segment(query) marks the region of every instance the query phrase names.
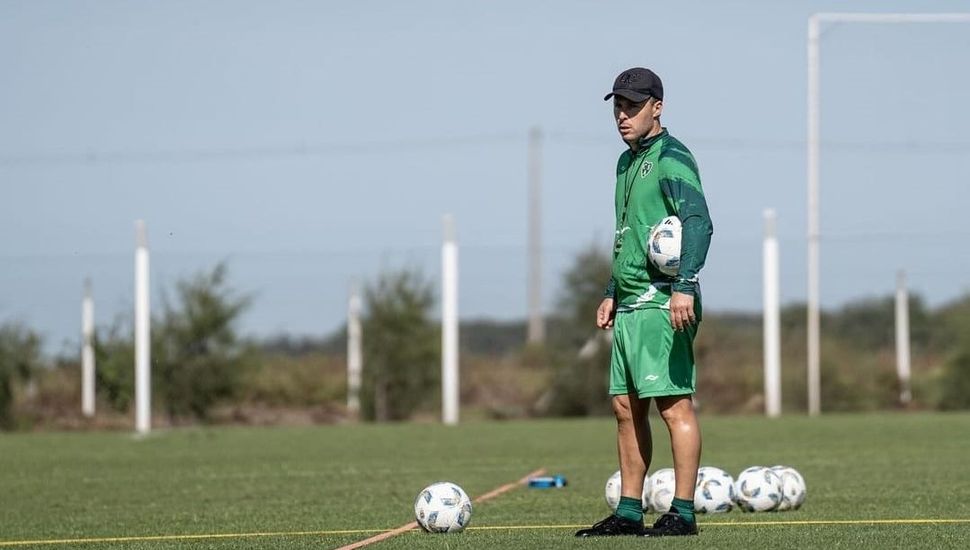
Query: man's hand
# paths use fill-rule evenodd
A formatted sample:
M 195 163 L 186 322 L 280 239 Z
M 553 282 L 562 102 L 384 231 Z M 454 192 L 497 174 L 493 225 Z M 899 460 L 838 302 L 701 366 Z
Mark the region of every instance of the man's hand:
M 696 319 L 694 311 L 694 295 L 677 292 L 673 292 L 669 303 L 671 325 L 677 331 L 685 330 L 688 326 L 696 324 Z
M 601 303 L 597 310 L 596 317 L 596 326 L 601 329 L 605 330 L 612 327 L 613 325 L 616 312 L 615 307 L 615 300 L 612 298 L 605 298 Z

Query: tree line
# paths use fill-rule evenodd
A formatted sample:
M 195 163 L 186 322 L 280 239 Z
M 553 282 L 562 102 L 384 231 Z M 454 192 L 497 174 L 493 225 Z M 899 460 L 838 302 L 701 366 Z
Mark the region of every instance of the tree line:
M 223 264 L 178 282 L 152 321 L 152 403 L 168 424 L 249 421 L 256 409 L 311 411 L 310 421 L 337 421 L 346 418 L 345 328 L 321 339 L 284 336 L 260 340 L 241 338 L 237 325 L 253 300 L 231 286 L 227 265 Z M 594 329 L 592 320 L 610 270 L 610 258 L 593 246 L 579 252 L 563 277 L 544 346 L 525 346 L 526 321 L 465 320 L 461 323 L 462 407 L 481 417 L 598 415 L 610 412 L 606 393 L 610 348 L 608 335 Z M 382 272 L 364 287 L 364 364 L 361 414 L 364 420 L 389 421 L 435 416 L 440 409 L 440 330 L 436 315 L 436 290 L 430 279 L 412 268 Z M 854 411 L 896 408 L 899 388 L 895 377 L 894 300 L 888 296 L 859 301 L 822 313 L 822 402 L 824 411 Z M 70 427 L 97 425 L 66 421 L 80 416 L 80 364 L 75 357 L 44 358 L 39 334 L 21 323 L 0 323 L 0 429 L 49 425 Z M 763 409 L 761 314 L 707 312 L 697 339 L 698 407 L 712 413 L 758 413 Z M 911 298 L 914 407 L 946 410 L 970 407 L 970 295 L 932 309 L 918 295 Z M 122 418 L 131 411 L 134 389 L 134 350 L 131 318 L 121 317 L 95 333 L 98 414 Z M 805 411 L 805 304 L 790 304 L 782 312 L 784 410 L 791 412 Z

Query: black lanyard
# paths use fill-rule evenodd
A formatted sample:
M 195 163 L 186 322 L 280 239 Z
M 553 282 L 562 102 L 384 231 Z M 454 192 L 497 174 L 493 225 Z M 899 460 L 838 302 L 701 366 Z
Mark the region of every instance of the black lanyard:
M 632 177 L 630 176 L 631 172 L 628 171 L 626 179 L 624 183 L 624 200 L 620 223 L 617 232 L 618 234 L 615 241 L 614 251 L 618 253 L 622 246 L 623 234 L 623 230 L 626 225 L 629 203 L 635 183 L 637 173 L 641 170 L 646 157 L 646 151 L 641 159 L 635 170 L 632 170 Z

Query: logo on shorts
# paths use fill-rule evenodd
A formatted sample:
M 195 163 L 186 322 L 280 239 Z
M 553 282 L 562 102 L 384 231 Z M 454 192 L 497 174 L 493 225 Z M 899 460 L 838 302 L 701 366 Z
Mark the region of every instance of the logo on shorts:
M 645 380 L 650 381 L 654 381 L 658 380 L 659 377 L 651 374 L 645 377 Z

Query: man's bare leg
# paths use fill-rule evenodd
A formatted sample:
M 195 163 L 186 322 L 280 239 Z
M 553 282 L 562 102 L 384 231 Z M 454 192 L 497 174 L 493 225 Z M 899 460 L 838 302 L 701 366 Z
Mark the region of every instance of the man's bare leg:
M 641 499 L 644 479 L 652 458 L 652 440 L 647 417 L 649 398 L 641 399 L 634 394 L 613 396 L 613 408 L 617 423 L 617 449 L 622 480 L 621 497 Z
M 681 396 L 661 397 L 656 398 L 658 411 L 666 424 L 670 433 L 676 483 L 675 488 L 675 498 L 693 501 L 701 450 L 701 435 L 690 395 Z
M 643 513 L 641 501 L 644 477 L 651 458 L 652 450 L 652 442 L 646 417 L 649 399 L 639 399 L 636 394 L 614 396 L 612 402 L 617 424 L 617 445 L 622 479 L 621 488 L 621 498 L 615 513 L 590 527 L 576 532 L 576 537 L 620 536 L 644 536 Z

